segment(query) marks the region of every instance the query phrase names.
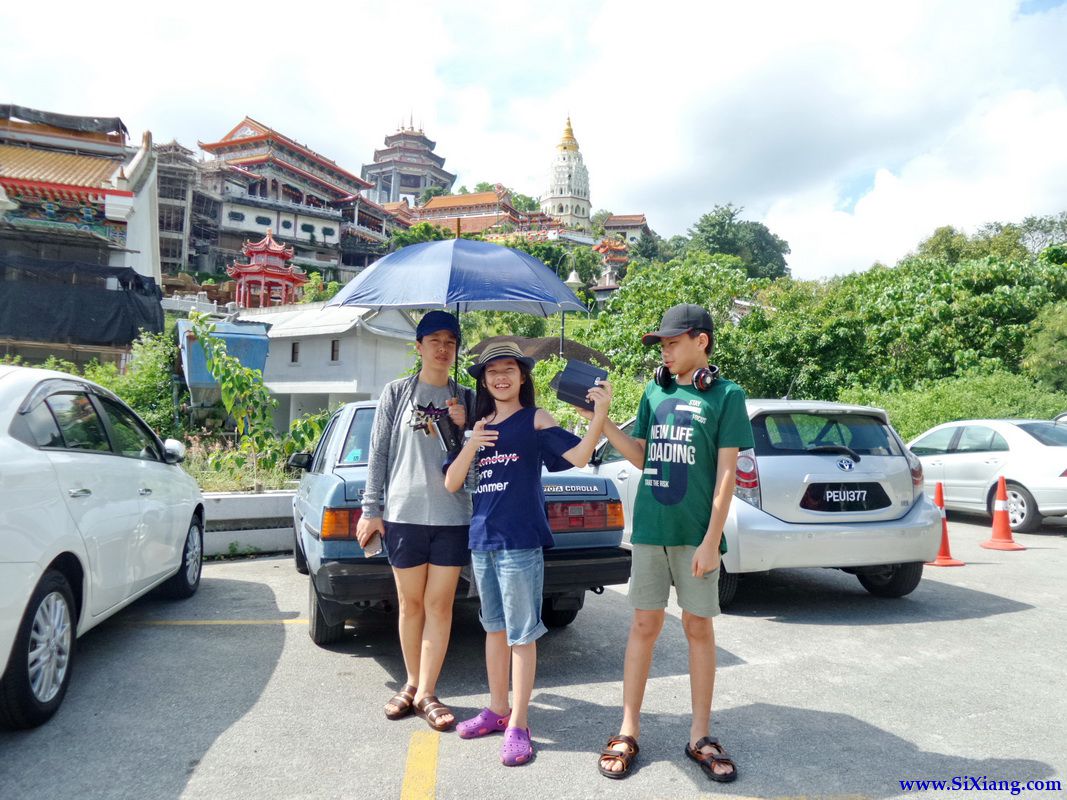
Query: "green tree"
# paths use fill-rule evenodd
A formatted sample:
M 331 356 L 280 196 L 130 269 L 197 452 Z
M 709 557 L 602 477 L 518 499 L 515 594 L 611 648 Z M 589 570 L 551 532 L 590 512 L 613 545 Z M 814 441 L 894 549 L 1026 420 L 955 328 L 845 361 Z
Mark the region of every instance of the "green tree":
M 523 212 L 534 212 L 539 211 L 540 207 L 539 202 L 533 197 L 517 192 L 511 191 L 511 205 L 517 210 Z
M 594 213 L 590 219 L 592 234 L 596 237 L 603 237 L 605 234 L 604 223 L 609 217 L 613 216 L 613 212 L 606 209 L 600 209 Z
M 307 283 L 304 285 L 300 303 L 309 303 L 327 301 L 333 298 L 341 288 L 340 283 L 336 281 L 332 281 L 324 283 L 321 273 L 312 271 L 309 274 Z
M 487 192 L 495 191 L 495 184 L 483 181 L 476 184 L 473 191 L 476 193 Z
M 631 248 L 631 254 L 635 257 L 651 260 L 656 259 L 660 257 L 660 238 L 654 233 L 642 232 L 638 240 Z
M 720 253 L 737 257 L 751 278 L 776 278 L 790 274 L 784 257 L 791 252 L 788 243 L 775 235 L 762 223 L 740 219 L 743 208 L 728 204 L 715 206 L 711 212 L 702 216 L 690 230 L 690 246 L 711 253 Z
M 461 195 L 465 195 L 470 193 L 470 191 L 465 185 L 461 185 L 455 194 Z
M 407 229 L 398 229 L 393 232 L 390 241 L 390 250 L 393 251 L 411 244 L 455 238 L 454 232 L 450 231 L 428 222 L 419 222 Z
M 1024 347 L 1024 358 L 1022 365 L 1026 373 L 1034 379 L 1059 392 L 1067 392 L 1067 302 L 1060 302 L 1044 307 L 1035 320 L 1033 333 Z
M 422 206 L 426 205 L 432 198 L 446 195 L 445 190 L 439 186 L 433 186 L 425 188 L 420 197 L 419 205 Z

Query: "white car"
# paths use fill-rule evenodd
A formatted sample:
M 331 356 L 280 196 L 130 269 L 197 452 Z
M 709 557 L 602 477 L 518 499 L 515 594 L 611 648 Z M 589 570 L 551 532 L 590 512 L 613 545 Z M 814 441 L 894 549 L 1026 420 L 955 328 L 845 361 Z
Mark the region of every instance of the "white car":
M 753 428 L 755 448 L 739 453 L 735 494 L 724 529 L 728 546 L 720 574 L 720 605 L 725 607 L 735 596 L 739 575 L 779 568 L 820 567 L 837 568 L 856 575 L 866 590 L 882 597 L 900 597 L 914 590 L 921 579 L 924 563 L 933 559 L 938 551 L 941 531 L 940 512 L 924 492 L 922 467 L 890 425 L 885 411 L 875 408 L 817 401 L 748 399 L 747 408 Z M 630 537 L 633 506 L 642 473 L 606 441 L 598 447 L 591 470 L 613 479 L 623 499 L 627 541 Z M 632 433 L 633 419 L 622 430 Z
M 1005 476 L 1007 486 L 1009 519 L 1013 530 L 1023 533 L 1039 528 L 1043 517 L 1067 515 L 1067 421 L 983 419 L 951 422 L 934 427 L 913 440 L 908 447 L 922 460 L 928 492 L 938 480 L 943 483 L 946 509 L 991 513 L 999 476 Z
M 157 586 L 173 597 L 188 597 L 198 589 L 202 567 L 204 507 L 198 484 L 177 465 L 184 457 L 184 445 L 174 440 L 160 441 L 150 428 L 112 393 L 84 379 L 57 372 L 13 366 L 0 366 L 0 726 L 23 729 L 44 723 L 57 711 L 67 689 L 75 656 L 76 638 Z

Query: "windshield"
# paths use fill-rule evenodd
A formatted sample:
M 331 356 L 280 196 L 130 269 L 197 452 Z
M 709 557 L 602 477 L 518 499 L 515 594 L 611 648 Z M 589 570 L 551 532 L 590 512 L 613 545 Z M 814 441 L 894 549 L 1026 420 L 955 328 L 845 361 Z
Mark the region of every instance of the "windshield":
M 1063 423 L 1043 422 L 1018 423 L 1018 427 L 1042 444 L 1048 446 L 1067 446 L 1067 424 Z
M 339 465 L 346 466 L 364 465 L 368 463 L 370 438 L 375 408 L 360 408 L 355 413 L 339 457 Z
M 822 448 L 837 446 L 847 447 L 859 455 L 896 456 L 903 455 L 899 445 L 887 426 L 879 418 L 857 414 L 844 414 L 830 411 L 821 413 L 801 412 L 776 412 L 757 417 L 752 422 L 757 456 L 807 454 Z

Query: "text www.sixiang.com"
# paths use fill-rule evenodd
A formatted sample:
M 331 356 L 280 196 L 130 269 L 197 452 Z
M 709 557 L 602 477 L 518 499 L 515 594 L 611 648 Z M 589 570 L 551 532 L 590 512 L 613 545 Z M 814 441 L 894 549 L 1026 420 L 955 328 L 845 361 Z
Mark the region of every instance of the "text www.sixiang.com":
M 1027 781 L 1000 779 L 993 779 L 986 776 L 956 776 L 947 780 L 917 779 L 899 780 L 900 788 L 904 792 L 939 791 L 1006 792 L 1012 795 L 1019 795 L 1024 792 L 1061 791 L 1063 786 L 1059 780 L 1039 780 Z

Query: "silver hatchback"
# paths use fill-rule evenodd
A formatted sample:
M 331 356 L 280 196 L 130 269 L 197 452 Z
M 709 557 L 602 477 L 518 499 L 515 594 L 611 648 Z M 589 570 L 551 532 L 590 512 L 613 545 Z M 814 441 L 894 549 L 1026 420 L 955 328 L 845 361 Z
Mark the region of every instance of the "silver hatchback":
M 921 579 L 924 562 L 934 559 L 940 542 L 940 513 L 924 491 L 922 465 L 907 449 L 881 409 L 818 401 L 749 399 L 746 406 L 753 428 L 755 447 L 739 454 L 735 495 L 724 530 L 728 545 L 720 577 L 720 599 L 722 606 L 732 601 L 740 574 L 783 568 L 814 567 L 837 568 L 856 575 L 865 589 L 881 597 L 900 597 L 913 591 Z M 615 482 L 623 499 L 627 541 L 631 533 L 633 503 L 642 474 L 605 440 L 598 449 L 591 469 Z M 631 434 L 633 419 L 623 429 Z

